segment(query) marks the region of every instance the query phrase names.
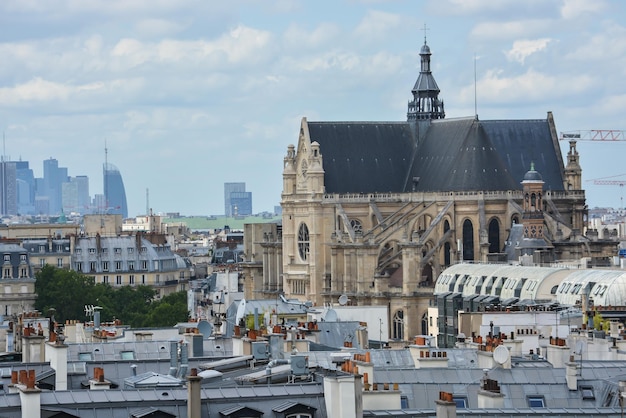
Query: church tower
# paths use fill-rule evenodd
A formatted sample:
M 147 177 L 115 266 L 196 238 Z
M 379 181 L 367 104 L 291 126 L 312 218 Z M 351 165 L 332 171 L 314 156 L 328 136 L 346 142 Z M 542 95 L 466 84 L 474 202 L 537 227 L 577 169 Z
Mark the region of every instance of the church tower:
M 582 190 L 582 184 L 581 179 L 582 175 L 582 171 L 579 160 L 579 155 L 576 149 L 576 140 L 570 140 L 569 143 L 570 147 L 567 156 L 567 165 L 564 172 L 566 185 L 566 190 Z
M 421 66 L 420 73 L 412 91 L 413 98 L 408 104 L 407 121 L 415 121 L 437 119 L 441 119 L 445 118 L 444 106 L 443 101 L 439 100 L 439 88 L 432 74 L 430 66 L 430 60 L 431 54 L 430 49 L 426 42 L 426 35 L 420 52 L 421 62 Z
M 522 183 L 524 196 L 522 221 L 524 230 L 524 239 L 544 239 L 543 229 L 544 223 L 543 208 L 543 188 L 544 182 L 540 174 L 534 168 L 534 163 L 531 163 L 531 168 L 525 175 Z

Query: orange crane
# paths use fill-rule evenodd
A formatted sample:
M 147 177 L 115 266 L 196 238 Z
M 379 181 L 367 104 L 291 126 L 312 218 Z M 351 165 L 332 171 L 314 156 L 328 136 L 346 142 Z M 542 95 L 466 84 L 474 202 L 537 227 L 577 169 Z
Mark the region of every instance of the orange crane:
M 622 130 L 581 130 L 577 131 L 562 132 L 558 140 L 579 140 L 602 141 L 626 141 L 626 131 Z

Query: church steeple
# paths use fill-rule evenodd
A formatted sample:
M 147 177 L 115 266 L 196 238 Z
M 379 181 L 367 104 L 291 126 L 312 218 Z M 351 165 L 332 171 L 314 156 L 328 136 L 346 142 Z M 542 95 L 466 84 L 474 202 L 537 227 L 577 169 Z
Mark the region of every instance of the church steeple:
M 426 42 L 426 34 L 424 37 L 424 43 L 420 51 L 421 65 L 420 73 L 412 91 L 413 98 L 408 104 L 407 120 L 411 121 L 437 119 L 441 119 L 445 118 L 444 106 L 443 101 L 440 101 L 438 96 L 440 91 L 431 72 L 430 63 L 431 52 L 429 47 Z

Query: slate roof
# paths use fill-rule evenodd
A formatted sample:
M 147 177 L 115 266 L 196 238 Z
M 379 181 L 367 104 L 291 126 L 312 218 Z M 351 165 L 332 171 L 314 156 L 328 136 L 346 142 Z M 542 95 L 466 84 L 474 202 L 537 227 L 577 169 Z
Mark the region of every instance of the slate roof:
M 417 145 L 408 122 L 307 122 L 311 141 L 319 142 L 323 160 L 323 168 L 325 172 L 325 187 L 327 193 L 378 193 L 397 192 L 403 190 L 407 175 L 411 166 L 411 159 Z
M 433 120 L 423 132 L 418 132 L 418 125 L 407 122 L 307 122 L 310 139 L 319 143 L 323 161 L 326 193 L 401 193 L 414 191 L 492 191 L 521 190 L 521 182 L 533 163 L 535 168 L 545 180 L 545 190 L 563 190 L 563 162 L 558 143 L 551 133 L 551 120 L 504 120 L 482 121 L 473 118 L 465 118 Z M 414 184 L 414 178 L 420 178 Z

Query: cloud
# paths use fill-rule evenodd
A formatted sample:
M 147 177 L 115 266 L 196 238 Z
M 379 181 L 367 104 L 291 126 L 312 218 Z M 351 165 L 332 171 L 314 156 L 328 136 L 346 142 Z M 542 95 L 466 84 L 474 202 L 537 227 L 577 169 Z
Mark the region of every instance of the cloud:
M 574 19 L 580 16 L 585 16 L 602 12 L 607 8 L 606 2 L 602 0 L 596 0 L 592 1 L 586 0 L 564 0 L 560 10 L 561 16 L 565 19 Z
M 524 38 L 536 33 L 543 33 L 550 29 L 553 23 L 550 19 L 534 19 L 528 20 L 507 21 L 503 22 L 493 21 L 481 22 L 474 26 L 469 35 L 478 40 L 486 40 L 491 41 L 495 39 L 503 40 L 519 38 Z
M 515 107 L 522 103 L 527 104 L 541 102 L 552 103 L 556 100 L 570 97 L 593 88 L 597 82 L 593 77 L 586 75 L 554 75 L 541 73 L 531 69 L 522 74 L 513 76 L 506 76 L 504 70 L 488 70 L 477 84 L 478 97 L 486 106 L 499 104 Z M 459 104 L 473 102 L 474 98 L 474 85 L 464 87 L 461 91 L 457 100 Z
M 356 39 L 368 42 L 379 41 L 387 39 L 388 33 L 395 30 L 400 27 L 403 19 L 400 15 L 391 13 L 373 10 L 368 10 L 366 14 L 356 27 L 353 34 Z
M 542 39 L 528 40 L 519 40 L 514 42 L 512 48 L 504 53 L 509 61 L 516 61 L 523 65 L 526 58 L 531 55 L 539 51 L 545 50 L 547 46 L 552 40 L 549 38 L 540 38 Z

